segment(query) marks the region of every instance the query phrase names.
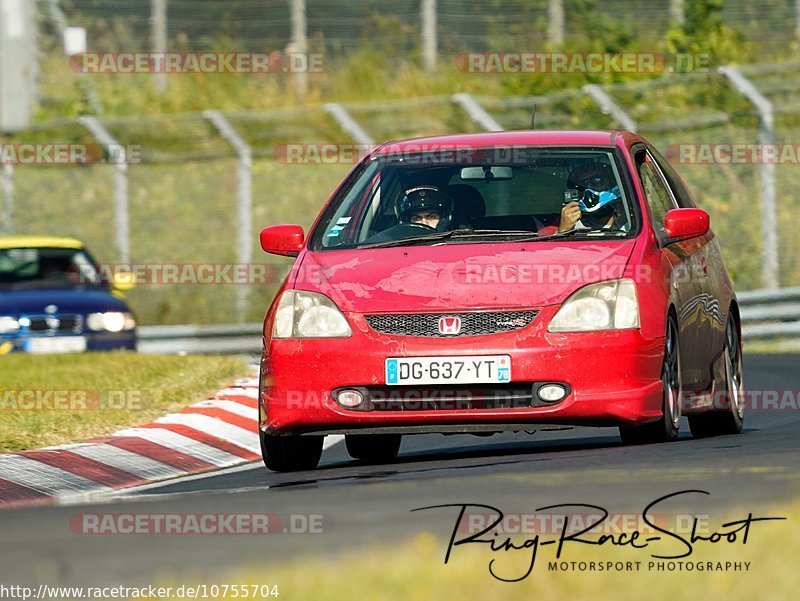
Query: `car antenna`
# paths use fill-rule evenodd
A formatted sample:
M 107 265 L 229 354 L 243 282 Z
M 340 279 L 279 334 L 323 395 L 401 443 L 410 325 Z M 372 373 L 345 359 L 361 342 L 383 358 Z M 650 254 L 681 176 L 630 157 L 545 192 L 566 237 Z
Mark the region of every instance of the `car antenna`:
M 530 127 L 531 130 L 535 130 L 535 121 L 537 105 L 535 104 L 534 103 L 531 116 L 531 120 Z

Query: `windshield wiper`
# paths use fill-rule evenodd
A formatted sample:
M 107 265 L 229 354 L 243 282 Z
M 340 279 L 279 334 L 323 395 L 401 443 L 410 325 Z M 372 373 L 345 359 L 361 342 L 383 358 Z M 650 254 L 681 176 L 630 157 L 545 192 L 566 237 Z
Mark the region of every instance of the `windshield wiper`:
M 399 246 L 433 241 L 437 242 L 449 238 L 473 237 L 490 235 L 499 237 L 504 236 L 517 236 L 522 235 L 529 236 L 536 233 L 530 230 L 475 229 L 469 228 L 460 228 L 454 230 L 438 233 L 432 233 L 427 235 L 394 240 L 360 244 L 355 248 L 379 248 Z
M 491 229 L 482 229 L 462 228 L 455 230 L 455 233 L 461 235 L 469 236 L 478 235 L 476 236 L 485 235 L 506 235 L 511 236 L 536 234 L 536 232 L 532 230 L 513 230 Z
M 526 239 L 518 240 L 519 241 L 532 241 L 555 240 L 562 238 L 591 233 L 601 233 L 613 235 L 614 237 L 618 237 L 626 235 L 626 231 L 617 229 L 603 228 L 596 227 L 594 228 L 589 228 L 573 229 L 545 236 L 534 236 Z

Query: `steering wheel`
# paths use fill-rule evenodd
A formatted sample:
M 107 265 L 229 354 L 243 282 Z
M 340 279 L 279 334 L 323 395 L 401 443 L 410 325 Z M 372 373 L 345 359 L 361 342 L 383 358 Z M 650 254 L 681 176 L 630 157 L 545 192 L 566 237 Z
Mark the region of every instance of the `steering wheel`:
M 435 232 L 436 229 L 424 224 L 408 223 L 400 223 L 394 225 L 383 231 L 377 233 L 363 241 L 366 243 L 379 242 L 398 241 L 407 238 L 422 236 Z

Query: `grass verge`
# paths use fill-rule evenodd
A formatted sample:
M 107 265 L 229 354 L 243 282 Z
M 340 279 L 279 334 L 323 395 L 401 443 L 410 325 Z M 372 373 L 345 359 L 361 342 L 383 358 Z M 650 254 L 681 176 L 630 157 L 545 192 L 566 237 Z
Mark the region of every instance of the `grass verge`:
M 201 399 L 231 379 L 246 374 L 247 367 L 238 359 L 220 356 L 172 356 L 142 355 L 118 352 L 105 354 L 93 353 L 56 356 L 8 355 L 0 359 L 0 451 L 16 451 L 77 441 L 108 434 L 120 428 L 141 424 Z

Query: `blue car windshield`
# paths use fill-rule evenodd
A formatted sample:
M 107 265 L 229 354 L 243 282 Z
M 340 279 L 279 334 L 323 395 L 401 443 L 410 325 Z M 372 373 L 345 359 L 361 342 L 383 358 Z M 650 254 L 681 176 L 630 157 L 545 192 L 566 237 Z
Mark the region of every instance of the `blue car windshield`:
M 102 275 L 86 252 L 80 249 L 48 248 L 14 248 L 0 249 L 0 288 L 56 288 L 98 285 L 104 285 Z
M 444 152 L 415 155 L 390 153 L 374 156 L 363 164 L 340 189 L 313 233 L 310 245 L 313 250 L 369 247 L 379 245 L 444 244 L 523 239 L 545 239 L 561 226 L 562 207 L 580 211 L 579 217 L 568 229 L 574 229 L 572 239 L 587 235 L 594 237 L 619 238 L 634 234 L 638 221 L 637 210 L 623 182 L 624 165 L 613 148 L 549 147 L 521 147 L 517 148 L 481 148 L 471 152 Z

